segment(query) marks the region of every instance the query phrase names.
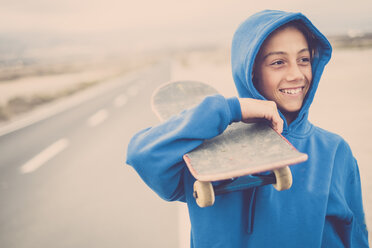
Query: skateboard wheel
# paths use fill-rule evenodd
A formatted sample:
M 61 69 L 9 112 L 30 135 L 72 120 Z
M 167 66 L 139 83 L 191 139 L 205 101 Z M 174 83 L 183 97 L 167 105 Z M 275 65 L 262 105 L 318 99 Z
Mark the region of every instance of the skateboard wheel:
M 195 181 L 194 186 L 194 190 L 193 194 L 197 204 L 198 204 L 198 206 L 203 208 L 204 207 L 212 206 L 214 203 L 215 199 L 214 190 L 212 184 L 209 182 L 207 182 Z
M 292 175 L 291 171 L 288 166 L 285 167 L 273 170 L 274 173 L 276 178 L 276 182 L 273 186 L 276 190 L 281 191 L 289 189 L 292 185 Z

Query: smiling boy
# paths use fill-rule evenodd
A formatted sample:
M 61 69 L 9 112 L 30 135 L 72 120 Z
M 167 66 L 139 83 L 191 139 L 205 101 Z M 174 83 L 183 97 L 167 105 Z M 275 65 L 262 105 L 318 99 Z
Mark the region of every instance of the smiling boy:
M 280 11 L 263 11 L 252 16 L 241 24 L 234 35 L 231 52 L 232 72 L 239 97 L 226 98 L 221 95 L 209 96 L 197 106 L 169 119 L 157 126 L 143 130 L 133 137 L 128 147 L 127 163 L 132 165 L 146 183 L 160 196 L 166 200 L 187 202 L 191 223 L 191 247 L 368 247 L 368 237 L 365 223 L 358 166 L 349 146 L 341 137 L 315 126 L 308 121 L 307 117 L 324 68 L 331 56 L 332 49 L 328 41 L 313 25 L 306 17 L 299 13 L 288 13 Z M 195 180 L 187 169 L 182 159 L 183 155 L 200 145 L 205 140 L 221 134 L 230 123 L 239 121 L 252 122 L 260 119 L 266 119 L 300 151 L 308 154 L 309 158 L 303 165 L 290 167 L 294 181 L 290 190 L 279 192 L 268 186 L 216 196 L 214 205 L 204 209 L 197 207 L 192 194 L 192 186 Z
M 303 101 L 309 88 L 312 79 L 311 62 L 311 58 L 308 44 L 303 34 L 296 27 L 288 25 L 275 31 L 263 45 L 257 59 L 257 69 L 254 82 L 258 90 L 266 99 L 274 101 L 278 106 L 279 110 L 284 114 L 288 123 L 291 123 L 302 106 Z

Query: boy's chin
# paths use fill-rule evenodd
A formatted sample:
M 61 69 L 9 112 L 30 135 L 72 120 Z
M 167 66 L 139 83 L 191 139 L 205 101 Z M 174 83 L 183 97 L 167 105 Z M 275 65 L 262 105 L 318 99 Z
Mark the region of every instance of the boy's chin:
M 279 109 L 284 113 L 293 113 L 295 114 L 299 112 L 302 106 L 302 102 L 301 104 L 297 103 L 293 103 L 295 104 L 289 104 L 282 106 L 281 105 Z
M 295 107 L 279 108 L 283 115 L 286 116 L 296 117 L 298 114 L 301 108 L 302 107 L 295 106 L 297 107 Z

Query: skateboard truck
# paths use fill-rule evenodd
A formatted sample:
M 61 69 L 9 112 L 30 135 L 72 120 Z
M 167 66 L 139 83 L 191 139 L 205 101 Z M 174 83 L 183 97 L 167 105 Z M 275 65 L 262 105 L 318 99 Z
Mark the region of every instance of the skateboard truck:
M 272 184 L 275 189 L 279 191 L 286 190 L 290 188 L 292 184 L 292 176 L 289 167 L 284 167 L 279 169 L 273 170 L 273 172 L 267 175 L 249 175 L 241 177 L 231 179 L 221 183 L 215 186 L 210 182 L 206 181 L 195 181 L 193 195 L 199 207 L 205 207 L 212 206 L 215 201 L 215 196 L 228 193 L 266 185 Z

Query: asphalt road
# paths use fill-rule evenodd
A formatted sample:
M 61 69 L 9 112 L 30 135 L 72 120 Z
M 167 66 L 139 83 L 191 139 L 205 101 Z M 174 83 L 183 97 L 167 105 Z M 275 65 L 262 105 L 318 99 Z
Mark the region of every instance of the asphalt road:
M 178 247 L 178 205 L 164 202 L 148 188 L 130 166 L 125 165 L 125 155 L 126 147 L 131 136 L 140 129 L 152 125 L 157 121 L 150 108 L 150 97 L 154 89 L 160 84 L 169 80 L 169 65 L 163 63 L 139 73 L 135 78 L 121 81 L 116 87 L 65 111 L 16 131 L 0 136 L 0 247 L 28 247 Z

